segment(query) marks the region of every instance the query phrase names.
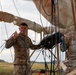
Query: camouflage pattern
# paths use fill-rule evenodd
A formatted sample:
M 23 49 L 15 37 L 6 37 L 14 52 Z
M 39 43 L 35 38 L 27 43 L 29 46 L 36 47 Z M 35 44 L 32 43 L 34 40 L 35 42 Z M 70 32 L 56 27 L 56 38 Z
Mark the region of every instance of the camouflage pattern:
M 65 63 L 67 67 L 67 70 L 65 71 L 65 75 L 74 70 L 75 68 L 76 70 L 76 38 L 74 37 L 70 39 L 69 42 L 69 50 L 68 48 L 69 54 L 69 58 L 68 62 Z M 76 75 L 76 74 L 75 73 L 75 75 Z
M 20 33 L 19 36 L 15 39 L 12 37 L 6 41 L 6 45 L 5 46 L 6 46 L 6 48 L 9 48 L 13 46 L 14 47 L 14 53 L 15 53 L 15 56 L 14 56 L 15 58 L 14 58 L 15 73 L 18 73 L 18 75 L 24 75 L 24 74 L 19 74 L 19 70 L 21 72 L 21 71 L 24 73 L 23 71 L 25 71 L 26 74 L 25 75 L 29 75 L 30 72 L 30 58 L 29 58 L 29 48 L 31 48 L 31 49 L 39 49 L 38 45 L 33 45 L 30 38 L 27 36 L 26 35 L 21 35 Z M 23 44 L 21 43 L 21 40 L 18 38 L 21 37 L 22 40 L 23 40 L 24 43 L 25 43 L 26 48 L 24 48 Z M 20 69 L 22 67 L 22 69 Z M 23 70 L 23 69 L 25 69 Z M 28 69 L 26 70 L 26 69 Z M 29 71 L 29 72 L 28 72 Z M 17 75 L 17 74 L 16 75 Z
M 31 75 L 30 68 L 29 64 L 27 65 L 14 65 L 14 73 L 12 74 L 17 75 Z

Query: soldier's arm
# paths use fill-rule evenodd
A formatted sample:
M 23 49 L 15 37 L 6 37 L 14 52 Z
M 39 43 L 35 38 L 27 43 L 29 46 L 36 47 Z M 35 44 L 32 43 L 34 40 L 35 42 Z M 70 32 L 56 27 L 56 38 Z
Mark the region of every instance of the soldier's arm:
M 35 50 L 38 49 L 42 48 L 38 45 L 31 45 L 31 49 Z
M 34 45 L 30 39 L 30 48 L 34 50 L 42 48 L 38 43 L 38 45 Z
M 5 48 L 6 46 L 6 48 L 10 48 L 11 47 L 15 44 L 16 40 L 15 38 L 11 37 L 10 39 L 6 40 Z
M 15 31 L 13 34 L 13 35 L 10 39 L 6 40 L 6 42 L 5 47 L 8 48 L 9 48 L 14 45 L 18 36 L 18 33 Z

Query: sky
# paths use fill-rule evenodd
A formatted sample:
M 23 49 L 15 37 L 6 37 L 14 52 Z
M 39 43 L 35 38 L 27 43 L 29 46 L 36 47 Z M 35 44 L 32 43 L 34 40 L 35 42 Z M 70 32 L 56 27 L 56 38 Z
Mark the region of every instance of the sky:
M 40 14 L 36 8 L 34 4 L 31 0 L 0 0 L 0 11 L 2 11 L 10 13 L 16 16 L 22 17 L 22 18 L 30 20 L 37 23 L 41 25 L 41 21 L 42 20 L 43 25 L 46 26 L 46 24 L 49 25 L 48 21 L 42 16 L 41 15 L 41 20 L 40 19 Z M 16 31 L 19 32 L 18 29 L 19 28 L 15 25 L 12 24 L 14 23 L 8 23 L 0 22 L 0 59 L 2 59 L 8 62 L 13 62 L 14 58 L 14 52 L 13 47 L 9 49 L 4 48 L 4 45 L 2 45 L 6 42 L 4 41 L 9 38 L 12 34 L 13 33 Z M 40 34 L 39 33 L 35 33 L 34 31 L 29 30 L 28 35 L 31 39 L 34 44 L 38 44 L 40 41 Z M 40 51 L 41 50 L 37 50 L 31 58 L 31 60 L 33 60 L 34 61 L 39 53 Z M 42 54 L 43 53 L 41 53 L 38 58 L 37 61 L 44 61 Z M 50 55 L 49 51 L 47 51 L 47 54 Z M 36 42 L 33 42 L 33 40 L 36 40 Z M 48 57 L 47 60 L 49 60 Z M 31 50 L 30 53 L 32 52 Z

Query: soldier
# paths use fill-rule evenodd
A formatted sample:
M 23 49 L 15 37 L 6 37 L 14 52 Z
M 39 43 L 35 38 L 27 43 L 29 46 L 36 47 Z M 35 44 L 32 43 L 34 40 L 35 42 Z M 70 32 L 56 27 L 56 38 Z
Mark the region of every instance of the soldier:
M 68 54 L 69 54 L 67 58 L 69 60 L 66 62 L 65 63 L 67 67 L 67 70 L 65 71 L 65 75 L 72 75 L 76 75 L 76 34 L 75 32 L 71 32 L 70 34 L 66 36 L 67 41 L 66 39 L 66 41 L 68 45 L 68 51 L 67 49 Z M 72 71 L 74 71 L 75 69 L 75 72 Z M 73 73 L 74 73 L 75 74 L 73 74 Z
M 7 40 L 6 41 L 6 45 L 5 46 L 6 48 L 10 48 L 12 45 L 14 48 L 15 57 L 14 55 L 15 58 L 14 61 L 14 70 L 15 68 L 14 74 L 17 75 L 30 75 L 30 63 L 29 52 L 29 48 L 34 49 L 39 49 L 40 47 L 41 46 L 32 44 L 31 39 L 27 36 L 28 26 L 26 23 L 21 23 L 19 27 L 20 34 L 19 32 L 19 34 L 16 32 L 14 33 L 12 37 Z

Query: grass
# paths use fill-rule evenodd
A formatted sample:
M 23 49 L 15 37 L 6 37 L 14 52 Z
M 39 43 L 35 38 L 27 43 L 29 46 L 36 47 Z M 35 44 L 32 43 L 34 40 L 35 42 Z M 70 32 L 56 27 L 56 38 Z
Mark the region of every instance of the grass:
M 0 62 L 0 75 L 13 75 L 14 68 L 12 63 L 10 63 Z M 40 69 L 44 69 L 44 64 L 39 64 L 35 63 L 32 67 L 32 70 L 36 70 L 37 68 L 37 70 Z M 31 75 L 38 75 L 38 73 L 34 73 Z M 45 74 L 40 74 L 43 75 Z M 47 73 L 47 75 L 48 75 L 48 74 Z
M 0 62 L 0 75 L 13 75 L 14 68 L 12 63 L 10 63 Z M 33 70 L 38 69 L 43 69 L 44 67 L 44 65 L 43 64 L 37 65 L 39 64 L 34 64 L 32 67 Z M 37 73 L 33 73 L 33 75 L 39 75 Z
M 13 73 L 14 68 L 12 64 L 10 63 L 0 62 L 0 75 L 12 75 Z

